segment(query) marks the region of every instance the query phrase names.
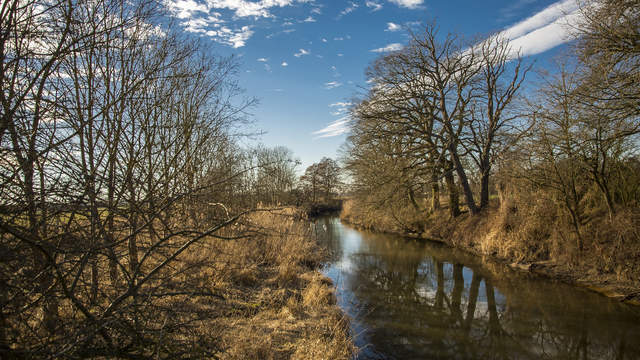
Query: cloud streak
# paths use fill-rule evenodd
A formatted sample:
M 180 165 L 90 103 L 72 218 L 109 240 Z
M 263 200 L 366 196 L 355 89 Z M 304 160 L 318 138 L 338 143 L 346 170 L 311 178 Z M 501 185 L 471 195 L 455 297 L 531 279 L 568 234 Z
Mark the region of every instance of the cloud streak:
M 418 8 L 422 5 L 424 1 L 422 0 L 391 0 L 389 1 L 401 7 L 404 7 L 410 9 L 414 9 Z
M 329 90 L 342 86 L 342 83 L 341 83 L 337 81 L 332 81 L 324 84 L 325 88 L 325 89 Z
M 383 53 L 397 51 L 402 50 L 404 46 L 402 44 L 398 43 L 393 43 L 383 47 L 379 48 L 370 50 L 372 52 L 379 53 Z
M 314 132 L 312 134 L 317 136 L 314 138 L 322 138 L 333 137 L 345 134 L 350 131 L 350 123 L 351 121 L 349 117 L 344 117 L 332 122 L 324 128 Z
M 377 2 L 373 1 L 366 1 L 365 6 L 373 10 L 370 11 L 375 12 L 381 10 L 383 7 L 383 5 Z
M 295 53 L 294 56 L 299 58 L 300 57 L 311 54 L 309 50 L 301 49 L 299 49 L 299 52 Z
M 393 32 L 401 30 L 402 28 L 401 26 L 392 22 L 388 22 L 387 24 L 387 28 L 385 31 Z
M 512 50 L 512 56 L 518 55 L 527 56 L 539 54 L 575 39 L 577 35 L 573 33 L 569 24 L 581 21 L 582 17 L 578 5 L 575 0 L 563 0 L 551 5 L 543 10 L 528 18 L 509 27 L 497 35 L 509 40 Z

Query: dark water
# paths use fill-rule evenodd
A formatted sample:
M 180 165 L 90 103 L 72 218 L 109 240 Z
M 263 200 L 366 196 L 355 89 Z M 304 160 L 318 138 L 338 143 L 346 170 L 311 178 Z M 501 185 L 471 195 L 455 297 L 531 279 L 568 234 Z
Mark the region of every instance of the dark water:
M 324 270 L 337 286 L 338 303 L 351 318 L 361 359 L 640 359 L 640 308 L 624 305 L 589 291 L 514 271 L 502 265 L 482 262 L 479 258 L 436 244 L 427 244 L 394 236 L 360 232 L 341 224 L 337 218 L 322 218 L 312 224 L 319 239 L 330 251 L 331 258 Z

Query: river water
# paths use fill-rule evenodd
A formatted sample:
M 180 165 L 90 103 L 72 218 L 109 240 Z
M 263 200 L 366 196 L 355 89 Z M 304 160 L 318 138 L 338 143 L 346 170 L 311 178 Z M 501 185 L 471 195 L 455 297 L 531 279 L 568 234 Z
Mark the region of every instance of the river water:
M 358 359 L 640 359 L 640 308 L 622 304 L 587 290 L 512 270 L 504 265 L 484 262 L 479 258 L 436 243 L 427 243 L 397 236 L 357 231 L 341 223 L 337 217 L 318 219 L 311 225 L 319 240 L 332 254 L 323 271 L 337 286 L 338 304 L 350 318 L 356 344 L 360 349 Z

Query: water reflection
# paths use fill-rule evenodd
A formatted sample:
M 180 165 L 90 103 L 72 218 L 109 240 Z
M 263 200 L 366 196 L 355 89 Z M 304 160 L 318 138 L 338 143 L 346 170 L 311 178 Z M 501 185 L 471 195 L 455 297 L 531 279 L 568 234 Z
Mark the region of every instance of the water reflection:
M 359 232 L 344 226 L 336 218 L 322 218 L 312 224 L 319 240 L 329 249 L 332 256 L 324 272 L 337 284 L 339 305 L 352 317 L 357 345 L 362 349 L 359 358 L 434 359 L 635 359 L 640 357 L 640 311 L 590 292 L 516 273 L 500 265 L 483 263 L 479 258 L 435 244 L 425 244 L 392 236 Z

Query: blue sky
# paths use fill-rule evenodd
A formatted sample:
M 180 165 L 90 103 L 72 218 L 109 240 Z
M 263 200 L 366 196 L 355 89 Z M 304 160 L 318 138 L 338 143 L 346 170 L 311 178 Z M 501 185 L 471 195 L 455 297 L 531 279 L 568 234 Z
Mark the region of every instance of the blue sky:
M 223 55 L 236 54 L 241 60 L 240 81 L 248 95 L 258 98 L 261 103 L 252 110 L 255 127 L 265 132 L 258 140 L 268 146 L 283 145 L 289 147 L 302 162 L 301 170 L 325 156 L 336 158 L 338 149 L 345 139 L 349 124 L 344 111 L 353 98 L 364 92 L 366 86 L 364 71 L 370 62 L 384 52 L 400 48 L 408 43 L 407 28 L 419 33 L 421 24 L 436 21 L 442 34 L 455 32 L 471 39 L 502 31 L 523 54 L 541 66 L 571 38 L 565 25 L 567 19 L 577 16 L 574 0 L 487 0 L 483 1 L 385 0 L 330 1 L 318 0 L 166 0 L 167 6 L 183 30 L 212 43 L 211 50 Z

